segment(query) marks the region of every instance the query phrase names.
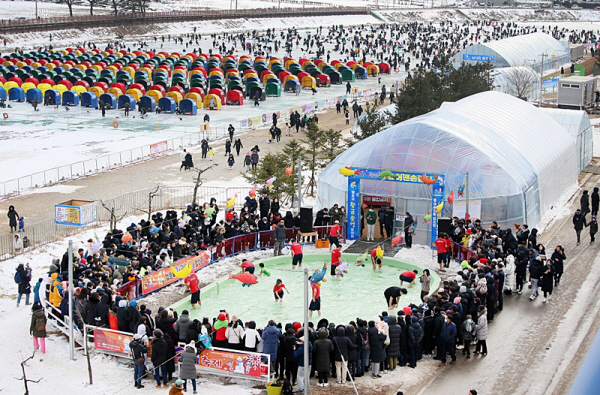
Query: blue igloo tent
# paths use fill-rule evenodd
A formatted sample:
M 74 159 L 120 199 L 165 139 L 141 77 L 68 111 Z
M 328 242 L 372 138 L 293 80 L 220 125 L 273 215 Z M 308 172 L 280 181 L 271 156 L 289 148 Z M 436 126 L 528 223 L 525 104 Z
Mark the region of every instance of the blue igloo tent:
M 89 92 L 83 92 L 81 96 L 81 106 L 84 107 L 90 107 L 94 108 L 98 107 L 98 100 L 97 96 L 93 93 Z
M 107 110 L 108 109 L 116 109 L 117 107 L 117 101 L 116 96 L 110 93 L 106 93 L 101 95 L 99 99 L 105 104 Z
M 7 94 L 6 90 L 2 87 L 0 87 L 0 100 L 7 100 Z
M 47 90 L 45 93 L 46 98 L 44 99 L 51 105 L 60 105 L 62 101 L 61 98 L 61 94 L 58 90 L 50 89 L 52 90 Z
M 32 88 L 34 89 L 29 89 L 26 94 L 27 100 L 27 102 L 32 102 L 36 97 L 40 105 L 43 101 L 43 96 L 41 90 L 40 90 L 36 88 Z
M 154 98 L 150 96 L 142 96 L 140 99 L 140 107 L 145 109 L 148 112 L 154 112 L 156 108 L 156 102 Z
M 188 99 L 184 99 L 180 101 L 179 105 L 180 111 L 186 114 L 196 115 L 197 113 L 197 104 L 194 100 Z
M 19 87 L 14 87 L 9 90 L 9 100 L 11 101 L 15 101 L 24 102 L 25 100 L 25 93 L 23 89 Z
M 166 112 L 175 113 L 177 107 L 174 99 L 170 97 L 164 97 L 160 99 L 159 100 L 159 104 L 158 102 L 159 107 L 162 112 Z
M 79 104 L 79 95 L 74 91 L 67 91 L 63 93 L 63 103 L 61 103 L 65 106 L 78 106 Z
M 136 102 L 134 97 L 133 96 L 129 94 L 124 94 L 126 95 L 121 95 L 118 100 L 118 109 L 124 109 L 126 104 L 129 103 L 130 109 L 131 110 L 135 110 L 136 106 Z

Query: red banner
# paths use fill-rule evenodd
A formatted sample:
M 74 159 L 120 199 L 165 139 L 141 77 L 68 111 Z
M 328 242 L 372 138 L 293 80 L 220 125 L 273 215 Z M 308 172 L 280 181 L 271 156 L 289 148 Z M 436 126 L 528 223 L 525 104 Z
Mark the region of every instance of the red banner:
M 119 353 L 125 355 L 129 355 L 130 351 L 129 345 L 133 338 L 131 334 L 106 329 L 96 328 L 94 331 L 94 345 L 97 350 L 109 351 L 115 353 Z M 147 356 L 151 358 L 151 342 L 149 342 Z
M 261 373 L 261 357 L 257 354 L 248 354 L 232 352 L 227 352 L 212 350 L 203 350 L 199 356 L 199 365 L 208 368 L 217 369 L 233 373 L 259 377 Z
M 141 290 L 142 294 L 145 294 L 154 291 L 181 279 L 175 275 L 170 267 L 166 267 L 148 274 L 141 279 Z M 186 265 L 191 264 L 194 272 L 207 265 L 210 263 L 210 255 L 204 251 L 203 251 L 196 255 L 190 256 L 181 259 L 175 262 L 175 271 L 181 271 Z

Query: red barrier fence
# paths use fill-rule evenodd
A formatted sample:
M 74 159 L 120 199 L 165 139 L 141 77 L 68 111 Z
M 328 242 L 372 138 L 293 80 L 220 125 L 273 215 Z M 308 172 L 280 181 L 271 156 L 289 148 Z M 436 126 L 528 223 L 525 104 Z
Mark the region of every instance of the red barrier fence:
M 210 255 L 209 263 L 204 262 L 197 270 L 200 270 L 224 258 L 231 257 L 240 253 L 264 249 L 273 248 L 275 243 L 274 232 L 271 230 L 261 232 L 237 236 L 227 239 L 220 243 L 210 248 L 206 253 Z M 136 299 L 169 285 L 177 280 L 174 276 L 162 280 L 156 279 L 160 273 L 165 272 L 170 275 L 170 268 L 162 268 L 148 274 L 141 279 L 137 279 L 124 284 L 116 290 L 123 296 L 126 296 L 128 300 Z M 285 243 L 287 244 L 293 239 L 298 237 L 299 228 L 287 228 Z M 331 226 L 313 227 L 320 239 L 328 236 Z M 342 225 L 342 234 L 339 238 L 341 242 L 345 242 L 345 233 L 346 229 Z M 189 256 L 175 262 L 175 265 L 181 265 L 184 261 L 189 259 Z M 152 282 L 152 286 L 148 286 L 149 282 Z M 313 242 L 303 244 L 314 244 Z
M 452 258 L 458 261 L 459 262 L 463 262 L 461 261 L 466 260 L 468 261 L 472 256 L 477 257 L 477 253 L 476 252 L 457 243 L 453 242 L 452 251 Z

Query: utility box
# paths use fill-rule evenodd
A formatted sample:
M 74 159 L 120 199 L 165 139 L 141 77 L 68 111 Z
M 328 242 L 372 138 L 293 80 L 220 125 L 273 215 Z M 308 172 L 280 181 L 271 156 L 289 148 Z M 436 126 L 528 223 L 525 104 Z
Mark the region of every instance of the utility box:
M 583 59 L 584 55 L 585 45 L 583 44 L 569 44 L 571 55 L 572 61 L 574 62 L 580 59 Z
M 97 207 L 96 202 L 84 200 L 69 200 L 55 205 L 55 224 L 60 225 L 74 226 L 79 227 L 89 225 L 97 222 Z
M 557 100 L 558 108 L 565 109 L 569 109 L 584 110 L 592 106 L 595 100 L 595 93 L 597 89 L 597 78 L 592 76 L 587 77 L 573 76 L 565 78 L 559 80 L 558 85 L 558 98 Z

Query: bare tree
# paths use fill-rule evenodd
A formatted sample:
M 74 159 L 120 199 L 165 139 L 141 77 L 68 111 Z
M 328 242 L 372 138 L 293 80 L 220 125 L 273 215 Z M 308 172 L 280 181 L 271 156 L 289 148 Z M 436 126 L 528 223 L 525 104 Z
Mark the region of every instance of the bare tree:
M 77 5 L 80 4 L 80 0 L 57 0 L 57 3 L 60 4 L 66 4 L 68 7 L 70 16 L 72 17 L 73 16 L 73 12 L 72 9 L 73 5 Z
M 100 6 L 106 4 L 106 0 L 86 0 L 86 1 L 90 8 L 90 15 L 93 15 L 93 11 L 94 7 Z
M 88 338 L 87 327 L 85 323 L 85 320 L 81 313 L 78 309 L 75 309 L 76 312 L 79 318 L 83 324 L 83 334 L 84 338 L 83 340 L 84 344 L 85 354 L 87 360 L 89 379 L 90 385 L 93 385 L 92 367 L 91 365 L 90 354 L 90 350 L 88 347 Z
M 117 216 L 115 213 L 115 207 L 113 206 L 109 208 L 103 201 L 100 201 L 101 205 L 110 213 L 110 219 L 109 221 L 111 230 L 116 228 L 117 223 L 128 215 L 127 211 L 123 212 L 121 215 Z M 120 211 L 122 207 L 120 207 L 116 210 Z
M 534 95 L 539 83 L 540 83 L 539 78 L 540 78 L 534 70 L 526 66 L 522 66 L 520 67 L 512 67 L 504 72 L 504 76 L 506 81 L 506 93 L 521 99 L 526 100 Z
M 192 168 L 192 169 L 197 172 L 196 176 L 193 180 L 195 184 L 193 193 L 192 204 L 197 203 L 197 192 L 199 188 L 202 184 L 202 178 L 201 178 L 203 173 L 216 166 L 219 166 L 216 163 L 204 169 Z
M 20 363 L 22 369 L 23 375 L 21 378 L 15 378 L 18 380 L 22 380 L 24 384 L 25 390 L 25 395 L 29 395 L 28 382 L 38 383 L 42 380 L 41 379 L 35 380 L 28 379 L 27 380 L 25 367 L 27 362 L 35 357 L 36 350 L 34 350 L 33 354 L 24 360 Z
M 148 210 L 142 209 L 139 210 L 148 214 L 148 218 L 147 220 L 149 223 L 151 219 L 152 207 L 152 203 L 154 198 L 160 194 L 159 192 L 160 186 L 161 185 L 157 185 L 156 188 L 148 193 Z

